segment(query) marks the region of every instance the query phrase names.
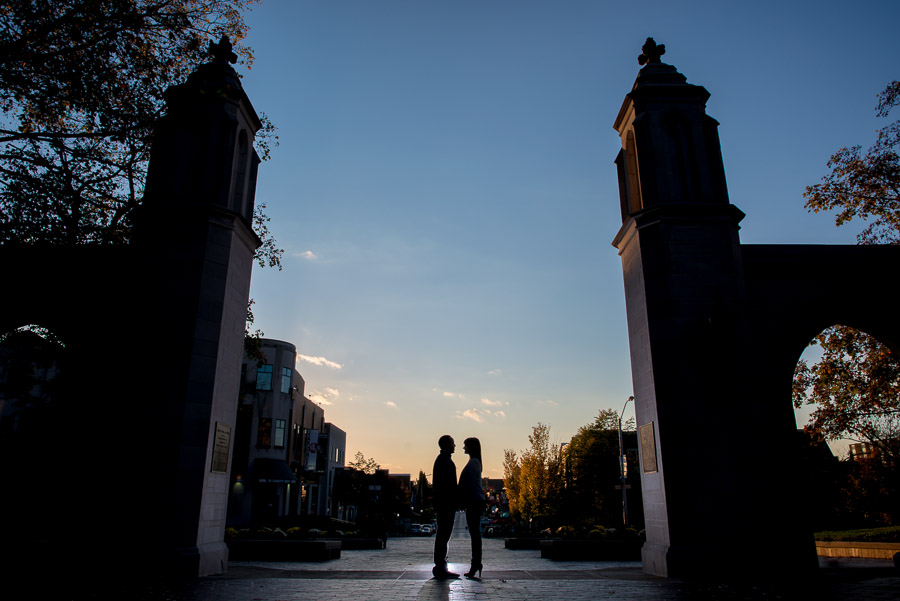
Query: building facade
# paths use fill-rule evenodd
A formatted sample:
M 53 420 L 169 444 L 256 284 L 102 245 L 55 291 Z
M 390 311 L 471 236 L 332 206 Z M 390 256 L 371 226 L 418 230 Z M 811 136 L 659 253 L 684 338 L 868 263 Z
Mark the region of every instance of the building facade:
M 228 525 L 234 528 L 287 526 L 297 523 L 305 515 L 325 515 L 330 502 L 333 482 L 333 463 L 342 465 L 346 436 L 342 430 L 325 422 L 324 409 L 305 396 L 305 381 L 296 369 L 297 351 L 293 343 L 261 338 L 258 357 L 244 356 L 235 437 L 228 511 Z
M 319 479 L 318 486 L 317 514 L 342 519 L 343 509 L 334 494 L 334 484 L 337 471 L 344 468 L 346 443 L 346 433 L 334 424 L 326 422 L 323 429 L 319 433 L 317 469 Z

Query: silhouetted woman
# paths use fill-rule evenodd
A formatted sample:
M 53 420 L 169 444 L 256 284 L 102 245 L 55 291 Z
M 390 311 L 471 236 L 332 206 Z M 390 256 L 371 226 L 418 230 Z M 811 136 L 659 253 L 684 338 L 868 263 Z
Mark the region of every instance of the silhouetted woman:
M 464 451 L 470 458 L 460 474 L 458 490 L 462 506 L 466 513 L 466 520 L 472 546 L 472 557 L 470 570 L 464 574 L 469 579 L 476 577 L 476 572 L 480 577 L 482 569 L 482 542 L 480 530 L 480 522 L 485 504 L 485 497 L 482 485 L 482 454 L 480 441 L 476 438 L 469 438 L 464 441 Z

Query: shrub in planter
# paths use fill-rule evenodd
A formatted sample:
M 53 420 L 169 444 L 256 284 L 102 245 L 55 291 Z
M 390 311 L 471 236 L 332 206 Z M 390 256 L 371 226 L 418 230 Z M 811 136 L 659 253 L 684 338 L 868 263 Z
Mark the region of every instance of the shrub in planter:
M 556 531 L 556 535 L 566 538 L 570 538 L 575 535 L 575 531 L 574 527 L 570 526 L 560 526 Z
M 608 532 L 606 528 L 602 526 L 596 526 L 590 530 L 587 535 L 587 539 L 596 540 L 603 539 L 607 537 Z
M 283 530 L 276 528 L 261 527 L 253 531 L 251 538 L 266 540 L 279 540 L 287 538 L 287 534 Z
M 227 527 L 225 533 L 225 540 L 236 540 L 243 539 L 251 537 L 251 531 L 248 529 L 236 529 L 232 527 Z

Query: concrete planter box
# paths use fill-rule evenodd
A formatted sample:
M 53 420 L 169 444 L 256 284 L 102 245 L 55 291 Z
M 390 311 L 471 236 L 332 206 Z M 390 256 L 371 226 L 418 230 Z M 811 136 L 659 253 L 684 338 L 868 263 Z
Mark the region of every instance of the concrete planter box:
M 561 539 L 559 540 L 544 540 L 540 542 L 541 557 L 546 559 L 575 561 L 582 560 L 627 561 L 641 561 L 642 540 L 625 540 Z
M 339 542 L 342 550 L 359 550 L 384 549 L 384 539 L 373 537 L 346 537 L 344 538 L 321 538 L 315 540 L 326 541 Z
M 835 541 L 816 541 L 817 555 L 827 557 L 844 557 L 867 558 L 890 559 L 900 552 L 900 542 L 881 543 L 877 542 Z
M 256 540 L 252 539 L 228 541 L 229 559 L 234 560 L 291 561 L 305 562 L 320 561 L 325 561 L 341 558 L 341 542 L 326 540 Z

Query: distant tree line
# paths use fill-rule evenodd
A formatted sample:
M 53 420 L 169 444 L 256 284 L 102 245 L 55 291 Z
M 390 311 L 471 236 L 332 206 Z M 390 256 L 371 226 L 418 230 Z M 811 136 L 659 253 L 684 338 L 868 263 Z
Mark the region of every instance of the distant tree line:
M 356 508 L 356 523 L 362 529 L 371 529 L 377 525 L 379 528 L 394 529 L 398 519 L 402 520 L 411 517 L 410 493 L 398 478 L 391 477 L 387 470 L 382 470 L 374 458 L 366 458 L 362 452 L 357 452 L 353 461 L 348 462 L 348 467 L 336 472 L 333 491 L 333 499 L 335 504 Z
M 601 410 L 594 421 L 580 428 L 574 437 L 565 445 L 552 444 L 550 436 L 550 426 L 540 423 L 532 428 L 528 448 L 519 453 L 511 449 L 504 450 L 504 484 L 509 502 L 511 520 L 521 529 L 535 533 L 548 530 L 554 532 L 561 528 L 571 528 L 576 531 L 587 532 L 597 527 L 620 528 L 624 525 L 619 459 L 618 415 L 613 409 Z M 627 473 L 629 517 L 629 526 L 642 528 L 641 494 L 636 452 L 637 442 L 634 422 L 631 418 L 623 424 L 623 451 L 631 450 Z

